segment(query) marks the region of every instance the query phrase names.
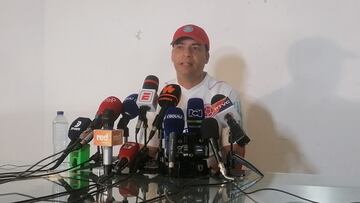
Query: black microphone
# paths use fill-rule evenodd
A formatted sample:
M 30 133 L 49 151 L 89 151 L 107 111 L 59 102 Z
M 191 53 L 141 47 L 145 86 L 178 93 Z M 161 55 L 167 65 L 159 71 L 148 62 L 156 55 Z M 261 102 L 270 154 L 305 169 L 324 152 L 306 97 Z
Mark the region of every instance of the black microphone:
M 188 100 L 187 107 L 187 128 L 189 133 L 196 133 L 198 134 L 200 132 L 201 124 L 205 116 L 204 113 L 204 104 L 203 99 L 199 98 L 191 98 Z
M 137 104 L 136 103 L 136 99 L 137 101 L 138 94 L 132 94 L 125 98 L 125 99 L 123 102 L 123 107 L 122 116 L 119 121 L 117 127 L 117 129 L 122 129 L 124 130 L 124 134 L 125 142 L 127 142 L 127 139 L 129 135 L 129 130 L 127 126 L 130 120 L 133 119 L 138 116 L 139 112 L 139 109 Z
M 169 172 L 171 175 L 171 171 L 175 166 L 176 149 L 177 145 L 177 136 L 181 135 L 184 129 L 185 122 L 184 121 L 184 115 L 183 110 L 177 107 L 169 107 L 167 110 L 165 115 L 163 125 L 164 123 L 164 133 L 165 145 L 166 153 L 168 157 L 169 167 Z
M 240 116 L 230 99 L 220 94 L 216 94 L 218 95 L 213 96 L 212 101 L 211 99 L 212 108 L 215 114 L 215 117 L 224 125 L 228 125 L 230 130 L 230 134 L 229 141 L 231 143 L 237 142 L 240 146 L 244 146 L 250 142 L 250 138 L 246 135 L 244 131 L 237 122 L 236 120 L 240 120 Z
M 201 134 L 203 139 L 208 139 L 216 160 L 220 169 L 221 174 L 227 179 L 232 180 L 234 179 L 232 178 L 227 176 L 226 173 L 226 169 L 223 162 L 222 163 L 221 157 L 219 153 L 219 149 L 217 143 L 218 138 L 219 140 L 219 128 L 217 120 L 214 118 L 213 118 L 210 117 L 203 120 L 201 128 Z
M 161 125 L 162 125 L 165 113 L 168 108 L 172 106 L 176 106 L 179 103 L 181 94 L 181 89 L 179 85 L 173 84 L 169 84 L 164 87 L 161 92 L 159 96 L 158 102 L 161 107 L 160 111 L 156 116 L 153 122 L 148 141 L 145 143 L 148 143 L 152 138 L 155 134 L 158 129 L 161 129 Z
M 135 135 L 137 135 L 140 130 L 142 123 L 147 120 L 146 118 L 146 114 L 148 111 L 153 112 L 155 112 L 157 107 L 157 98 L 158 100 L 157 92 L 159 84 L 159 80 L 156 76 L 152 75 L 150 75 L 146 77 L 141 90 L 138 95 L 138 97 L 136 103 L 139 108 L 139 114 L 138 121 L 136 125 Z
M 70 142 L 62 154 L 57 160 L 57 161 L 54 166 L 49 169 L 52 170 L 53 170 L 57 168 L 64 160 L 67 156 L 75 147 L 74 147 L 76 144 L 82 132 L 88 128 L 91 122 L 91 121 L 89 118 L 79 117 L 73 121 L 70 126 L 68 132 L 68 137 L 69 137 L 71 141 Z

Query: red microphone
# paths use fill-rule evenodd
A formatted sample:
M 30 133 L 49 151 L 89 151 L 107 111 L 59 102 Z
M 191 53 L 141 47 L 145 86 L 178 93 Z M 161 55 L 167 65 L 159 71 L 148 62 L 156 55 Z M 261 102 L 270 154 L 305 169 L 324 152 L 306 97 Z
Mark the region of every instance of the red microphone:
M 84 131 L 80 136 L 82 145 L 89 143 L 92 140 L 93 136 L 93 130 L 95 129 L 99 129 L 103 126 L 102 119 L 102 115 L 103 115 L 105 111 L 112 111 L 113 115 L 113 122 L 117 119 L 122 111 L 122 103 L 117 97 L 113 96 L 110 96 L 103 100 L 99 107 L 94 119 L 91 123 L 89 128 Z
M 121 147 L 119 151 L 118 157 L 119 161 L 116 165 L 115 167 L 117 172 L 119 172 L 135 160 L 136 156 L 140 149 L 140 145 L 138 143 L 132 142 L 125 142 Z
M 122 182 L 118 188 L 119 192 L 124 198 L 131 197 L 135 197 L 139 195 L 139 188 L 136 182 L 135 182 L 130 179 L 129 181 L 124 181 L 123 184 Z
M 106 109 L 112 110 L 114 113 L 114 117 L 118 118 L 120 114 L 121 113 L 123 108 L 121 107 L 123 106 L 122 103 L 117 97 L 113 96 L 109 96 L 101 103 L 96 114 L 96 116 L 102 115 Z

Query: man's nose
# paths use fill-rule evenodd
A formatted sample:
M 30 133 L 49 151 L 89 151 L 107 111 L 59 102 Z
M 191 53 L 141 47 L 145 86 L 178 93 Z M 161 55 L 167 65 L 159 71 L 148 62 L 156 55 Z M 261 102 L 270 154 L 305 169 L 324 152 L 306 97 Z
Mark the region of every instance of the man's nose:
M 190 47 L 188 47 L 184 49 L 183 54 L 184 56 L 188 57 L 192 56 L 192 51 Z

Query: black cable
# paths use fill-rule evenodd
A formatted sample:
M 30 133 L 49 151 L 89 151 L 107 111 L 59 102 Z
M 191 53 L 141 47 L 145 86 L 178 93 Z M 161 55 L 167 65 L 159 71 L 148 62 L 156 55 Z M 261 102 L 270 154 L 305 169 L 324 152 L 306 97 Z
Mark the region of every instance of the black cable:
M 146 200 L 139 203 L 147 203 L 155 201 L 158 201 L 164 198 L 165 196 L 166 195 L 162 195 L 155 197 L 151 199 Z
M 26 200 L 25 200 L 14 202 L 12 203 L 28 203 L 42 201 L 49 201 L 49 199 L 50 199 L 63 196 L 70 194 L 74 192 L 80 191 L 84 189 L 82 188 L 78 189 L 75 189 L 71 191 L 68 192 L 68 191 L 57 193 L 49 195 L 39 197 Z M 90 188 L 91 187 L 97 185 L 95 184 L 91 184 L 93 185 L 89 185 L 89 190 Z
M 264 177 L 264 174 L 252 164 L 248 161 L 242 157 L 237 154 L 233 154 L 233 156 L 242 162 L 244 163 L 242 164 L 248 168 L 262 177 Z
M 42 162 L 59 154 L 63 152 L 65 150 L 61 151 L 52 155 L 49 156 L 43 159 L 32 165 L 30 165 L 30 167 L 24 171 L 16 172 L 8 173 L 10 172 L 4 173 L 0 173 L 0 175 L 4 175 L 4 174 L 8 175 L 9 174 L 16 173 L 17 175 L 21 174 L 20 175 L 27 172 L 32 172 L 32 171 L 31 169 L 38 165 L 38 164 Z M 45 165 L 41 165 L 41 167 L 48 166 L 49 164 Z M 38 169 L 34 170 L 32 170 L 35 171 L 40 170 Z M 54 162 L 53 160 L 52 163 Z
M 31 198 L 35 198 L 33 196 L 27 195 L 26 194 L 13 192 L 14 193 L 6 193 L 0 194 L 0 196 L 6 196 L 15 195 Z
M 54 170 L 61 162 L 59 163 L 55 163 L 56 162 L 60 159 L 65 159 L 68 154 L 75 149 L 72 149 L 77 146 L 79 144 L 80 140 L 79 139 L 77 140 L 69 146 L 68 145 L 65 149 L 58 152 L 43 159 L 36 163 L 32 166 L 26 170 L 22 173 L 17 176 L 22 176 L 27 172 L 28 172 L 37 165 L 42 162 L 57 155 L 62 154 L 61 156 L 56 159 L 55 159 L 49 163 L 32 172 L 26 175 L 30 175 L 50 165 L 50 164 L 54 163 L 56 164 L 54 166 L 50 168 L 50 170 Z
M 245 195 L 250 199 L 255 202 L 257 202 L 247 194 L 246 193 L 246 192 L 239 187 L 234 183 L 234 181 L 229 180 L 223 177 L 220 179 L 224 180 L 224 182 L 214 183 L 197 184 L 192 184 L 187 186 L 190 187 L 194 187 L 209 186 L 207 187 L 218 186 L 220 185 L 232 183 L 241 193 Z M 260 180 L 262 178 L 261 176 Z
M 54 154 L 44 158 L 44 159 L 41 160 L 36 163 L 23 172 L 24 173 L 25 173 L 29 171 L 40 163 L 59 154 L 64 153 L 62 152 L 66 151 L 66 149 L 63 150 L 58 152 Z M 53 160 L 53 163 L 55 160 L 57 159 Z M 21 173 L 20 176 L 22 175 Z
M 80 188 L 78 189 L 74 189 L 70 191 L 62 192 L 49 195 L 38 197 L 26 200 L 24 200 L 16 202 L 17 203 L 26 203 L 30 202 L 45 201 L 54 201 L 49 199 L 63 196 L 80 191 L 84 189 L 85 188 Z M 91 184 L 88 186 L 90 190 L 96 187 L 93 186 L 97 186 L 96 182 L 95 184 Z M 78 167 L 80 165 L 86 163 L 84 162 L 76 166 L 73 167 Z M 87 195 L 84 198 L 88 197 L 91 194 Z
M 38 165 L 42 162 L 53 157 L 66 151 L 68 149 L 64 149 L 64 150 L 58 152 L 54 154 L 49 156 L 42 159 L 36 163 L 32 165 L 27 169 L 25 171 L 19 172 L 15 172 L 17 173 L 16 177 L 11 178 L 2 180 L 1 179 L 0 184 L 3 184 L 20 179 L 24 176 L 25 173 L 29 172 L 29 173 L 25 175 L 28 176 L 32 174 L 43 170 L 40 169 L 42 169 L 57 161 L 59 159 L 55 159 L 49 163 L 45 165 L 43 165 L 39 168 L 35 170 L 30 170 L 33 168 Z M 7 174 L 9 174 L 8 172 Z
M 90 192 L 89 191 L 89 195 L 93 196 L 94 195 L 102 192 L 108 188 L 111 188 L 115 186 L 121 182 L 127 180 L 132 177 L 133 174 L 129 174 L 123 179 L 121 179 L 111 184 L 107 185 L 100 184 L 99 182 L 96 184 L 102 187 L 94 191 Z M 70 202 L 73 203 L 74 203 L 82 201 L 85 197 L 82 197 L 73 201 Z M 109 176 L 108 175 L 105 179 L 105 181 L 107 180 Z M 104 181 L 103 179 L 102 181 Z
M 260 188 L 262 189 L 258 189 L 250 192 L 246 192 L 246 194 L 252 194 L 262 191 L 270 190 L 271 191 L 275 191 L 287 194 L 294 197 L 301 199 L 308 202 L 315 203 L 320 203 L 300 196 L 286 191 L 280 189 L 272 188 Z
M 16 168 L 19 168 L 33 166 L 31 165 L 23 165 L 9 164 L 2 164 L 4 165 L 0 165 L 0 169 L 3 170 L 12 170 Z M 1 172 L 0 174 L 2 174 Z
M 240 187 L 244 187 L 246 186 L 245 190 L 250 187 L 254 185 L 261 180 L 262 180 L 263 176 L 260 176 L 260 177 L 243 185 Z M 258 202 L 255 200 L 248 194 L 236 184 L 234 182 L 230 182 L 240 191 L 241 194 L 245 195 L 251 200 L 254 202 Z M 251 185 L 249 186 L 247 188 L 247 185 Z
M 0 184 L 4 184 L 5 183 L 19 180 L 23 180 L 29 178 L 41 177 L 46 176 L 52 175 L 68 171 L 74 169 L 87 163 L 91 161 L 97 154 L 94 154 L 90 159 L 79 164 L 69 168 L 62 170 L 57 171 L 50 173 L 43 174 L 37 175 L 31 175 L 33 176 L 28 175 L 24 176 L 19 176 L 25 172 L 22 172 L 21 174 L 14 178 L 8 179 L 6 179 L 0 182 Z M 56 161 L 55 159 L 54 161 Z

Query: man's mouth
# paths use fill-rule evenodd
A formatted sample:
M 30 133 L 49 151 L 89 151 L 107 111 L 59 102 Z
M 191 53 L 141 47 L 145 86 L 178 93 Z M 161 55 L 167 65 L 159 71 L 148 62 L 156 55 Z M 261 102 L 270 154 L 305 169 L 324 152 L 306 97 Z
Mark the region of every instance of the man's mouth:
M 181 62 L 180 64 L 184 66 L 192 66 L 193 64 L 189 62 Z

